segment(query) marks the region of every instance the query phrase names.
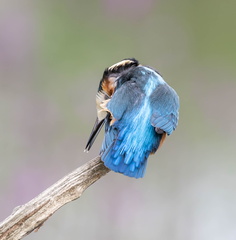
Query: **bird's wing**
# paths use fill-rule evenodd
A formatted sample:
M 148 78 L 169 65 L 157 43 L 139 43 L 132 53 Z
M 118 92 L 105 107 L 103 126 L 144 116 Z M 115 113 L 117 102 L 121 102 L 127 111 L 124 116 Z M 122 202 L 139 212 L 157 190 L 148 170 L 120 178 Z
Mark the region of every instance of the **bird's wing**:
M 142 94 L 138 88 L 130 82 L 129 82 L 122 84 L 115 92 L 111 100 L 108 102 L 107 107 L 108 111 L 112 114 L 113 120 L 120 120 L 123 116 L 126 111 L 130 112 L 130 114 L 134 114 L 132 110 L 141 100 L 142 95 L 141 97 L 140 95 Z
M 136 101 L 137 96 L 133 96 L 135 91 L 129 84 L 126 84 L 121 86 L 121 87 L 117 89 L 112 97 L 106 104 L 106 111 L 110 114 L 108 118 L 104 121 L 106 121 L 105 132 L 105 136 L 102 148 L 102 152 L 106 149 L 107 149 L 116 141 L 120 130 L 117 129 L 117 125 L 118 121 L 120 126 L 128 119 L 124 120 L 124 115 L 128 110 L 129 112 L 129 107 L 131 107 L 135 104 L 132 102 Z M 135 113 L 131 113 L 129 114 L 133 114 Z M 131 116 L 129 115 L 129 117 L 133 117 Z
M 105 135 L 100 153 L 102 161 L 104 162 L 105 166 L 114 171 L 122 173 L 128 176 L 138 178 L 143 177 L 146 167 L 147 162 L 146 160 L 150 152 L 140 148 L 136 146 L 135 137 L 131 137 L 136 134 L 133 132 L 135 128 L 133 122 L 138 111 L 132 110 L 136 107 L 136 103 L 139 107 L 140 104 L 138 97 L 142 93 L 138 91 L 128 83 L 123 85 L 118 89 L 117 89 L 112 98 L 107 104 L 107 108 L 111 114 L 113 120 L 109 121 L 105 123 Z
M 161 133 L 165 132 L 169 135 L 174 131 L 177 126 L 178 122 L 179 114 L 179 98 L 176 92 L 169 85 L 165 84 L 161 84 L 157 86 L 157 87 L 151 95 L 150 97 L 150 101 L 153 113 L 152 112 L 151 122 L 152 126 L 156 128 L 155 129 L 157 133 Z
M 106 97 L 102 98 L 101 93 L 103 92 L 99 92 L 97 95 L 97 115 L 98 115 L 91 133 L 85 148 L 85 151 L 89 151 L 96 138 L 103 126 L 106 121 L 112 124 L 117 120 L 121 118 L 127 107 L 128 100 L 129 96 L 125 88 L 121 87 L 121 88 L 117 90 L 114 94 L 112 98 Z M 115 139 L 113 135 L 111 142 Z M 106 140 L 108 141 L 107 145 L 110 145 L 110 141 Z

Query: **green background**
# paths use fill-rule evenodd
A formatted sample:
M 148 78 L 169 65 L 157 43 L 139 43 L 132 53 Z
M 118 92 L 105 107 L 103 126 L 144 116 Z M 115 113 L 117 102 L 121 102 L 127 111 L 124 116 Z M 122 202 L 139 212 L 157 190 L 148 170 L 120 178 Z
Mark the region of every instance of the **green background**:
M 34 240 L 43 239 L 114 239 L 211 240 L 236 240 L 236 234 L 236 146 L 236 68 L 236 32 L 235 1 L 208 0 L 204 1 L 170 0 L 123 0 L 77 1 L 55 0 L 48 1 L 24 0 L 20 1 L 2 0 L 0 4 L 0 203 L 0 221 L 8 216 L 14 207 L 27 202 L 60 178 L 97 155 L 102 141 L 103 133 L 99 137 L 91 151 L 86 155 L 83 150 L 96 116 L 95 97 L 99 81 L 105 68 L 127 57 L 135 57 L 143 64 L 156 68 L 179 94 L 181 105 L 179 127 L 166 141 L 163 147 L 154 156 L 150 157 L 145 177 L 140 180 L 133 179 L 111 172 L 88 189 L 80 199 L 65 206 L 49 219 L 37 233 L 32 233 L 24 239 Z

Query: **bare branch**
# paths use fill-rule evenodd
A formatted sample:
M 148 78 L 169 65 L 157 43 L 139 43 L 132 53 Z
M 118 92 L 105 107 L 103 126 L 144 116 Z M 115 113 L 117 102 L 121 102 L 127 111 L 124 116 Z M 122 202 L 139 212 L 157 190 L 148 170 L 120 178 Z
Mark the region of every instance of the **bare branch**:
M 103 176 L 111 170 L 105 167 L 99 156 L 78 168 L 60 180 L 50 187 L 33 199 L 27 203 L 21 206 L 16 207 L 13 211 L 13 213 L 2 222 L 0 224 L 0 240 L 15 240 L 20 239 L 30 233 L 34 230 L 38 230 L 47 219 L 56 211 L 61 207 L 67 203 L 72 201 L 80 197 L 85 190 L 92 184 Z

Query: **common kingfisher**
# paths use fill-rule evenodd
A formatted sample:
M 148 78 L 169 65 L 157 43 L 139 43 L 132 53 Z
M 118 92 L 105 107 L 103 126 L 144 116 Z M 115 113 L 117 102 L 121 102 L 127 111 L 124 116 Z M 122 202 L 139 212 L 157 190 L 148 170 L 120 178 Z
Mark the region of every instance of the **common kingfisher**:
M 106 167 L 112 170 L 134 178 L 140 178 L 144 176 L 149 155 L 155 153 L 161 146 L 166 138 L 166 135 L 170 135 L 177 127 L 179 115 L 179 98 L 175 90 L 168 85 L 157 71 L 150 67 L 139 64 L 138 60 L 131 58 L 127 58 L 105 69 L 103 76 L 99 84 L 98 91 L 96 96 L 97 118 L 84 151 L 89 151 L 97 136 L 105 123 L 105 135 L 100 152 L 101 159 Z

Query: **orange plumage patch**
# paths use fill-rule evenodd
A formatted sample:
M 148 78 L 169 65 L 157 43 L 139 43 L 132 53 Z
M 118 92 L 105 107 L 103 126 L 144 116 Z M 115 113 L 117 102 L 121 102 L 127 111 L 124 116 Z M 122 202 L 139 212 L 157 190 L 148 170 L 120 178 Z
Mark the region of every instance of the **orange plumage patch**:
M 103 91 L 104 91 L 110 96 L 112 96 L 114 92 L 115 88 L 115 78 L 113 77 L 108 77 L 104 79 L 102 83 L 102 87 Z
M 164 142 L 166 138 L 167 134 L 164 132 L 161 139 L 158 149 L 161 147 Z
M 162 137 L 159 144 L 158 149 L 161 148 L 161 147 L 164 142 L 166 138 L 167 134 L 164 132 L 162 135 Z M 154 154 L 156 151 L 152 152 L 149 154 Z

